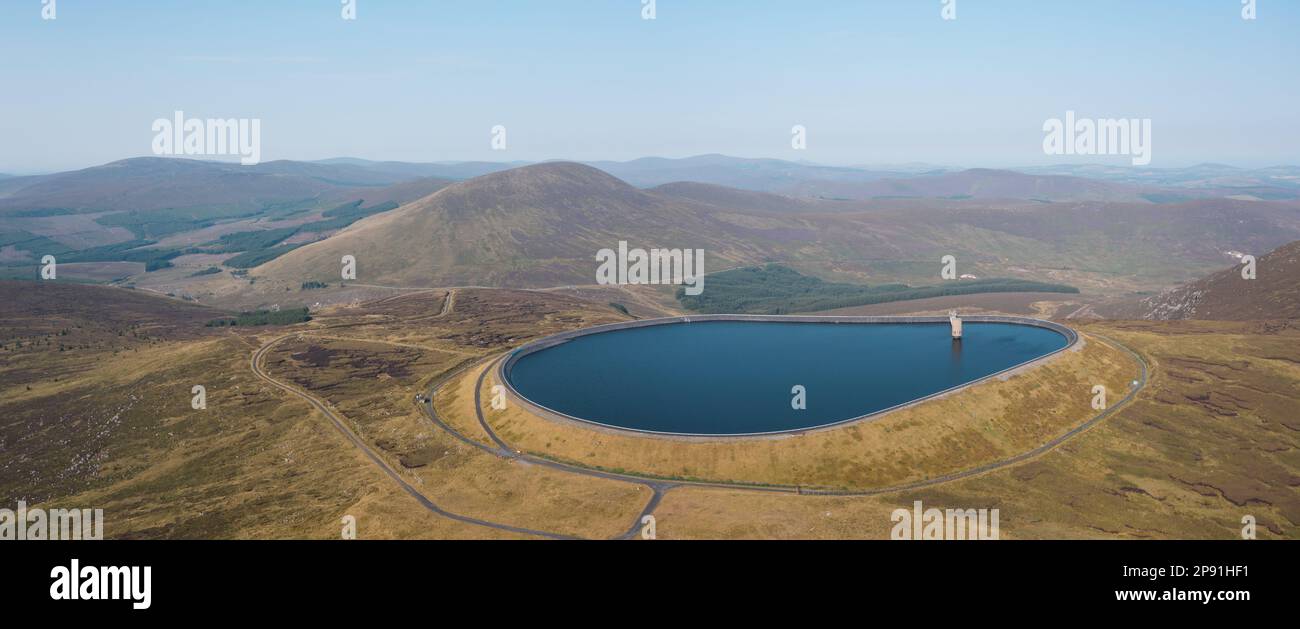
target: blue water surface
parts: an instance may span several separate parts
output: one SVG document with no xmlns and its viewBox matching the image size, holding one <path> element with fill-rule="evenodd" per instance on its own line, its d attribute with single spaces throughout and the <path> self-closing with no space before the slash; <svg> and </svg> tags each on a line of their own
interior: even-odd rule
<svg viewBox="0 0 1300 629">
<path fill-rule="evenodd" d="M 821 426 L 869 414 L 990 375 L 1065 347 L 1064 335 L 1044 328 L 1004 323 L 965 323 L 962 341 L 952 341 L 948 324 L 747 322 L 717 321 L 668 324 L 591 334 L 521 357 L 511 369 L 510 381 L 521 394 L 538 404 L 576 418 L 618 427 L 657 432 L 721 435 L 772 432 Z M 793 386 L 806 388 L 806 410 L 792 409 Z"/>
</svg>

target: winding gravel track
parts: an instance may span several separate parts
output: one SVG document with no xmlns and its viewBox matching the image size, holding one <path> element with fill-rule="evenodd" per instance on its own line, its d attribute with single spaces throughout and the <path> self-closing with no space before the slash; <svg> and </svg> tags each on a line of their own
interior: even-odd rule
<svg viewBox="0 0 1300 629">
<path fill-rule="evenodd" d="M 483 360 L 456 370 L 430 385 L 430 391 L 426 401 L 421 406 L 432 423 L 462 442 L 496 456 L 565 472 L 601 479 L 625 482 L 645 486 L 651 490 L 651 497 L 629 528 L 614 539 L 631 539 L 640 531 L 644 517 L 652 514 L 661 501 L 665 493 L 678 485 L 678 483 L 609 472 L 565 464 L 512 450 L 488 425 L 482 413 L 481 389 L 484 378 L 491 369 L 484 369 L 476 382 L 475 395 L 475 405 L 479 423 L 496 446 L 488 445 L 463 434 L 442 420 L 434 408 L 433 401 L 441 387 L 466 371 L 483 365 Z M 488 359 L 489 364 L 496 359 Z"/>
<path fill-rule="evenodd" d="M 267 383 L 302 399 L 308 402 L 325 416 L 343 436 L 365 455 L 390 478 L 428 510 L 436 514 L 456 521 L 504 531 L 556 539 L 576 539 L 570 536 L 492 522 L 455 513 L 439 506 L 406 481 L 343 422 L 324 401 L 292 386 L 276 380 L 262 370 L 261 362 L 268 351 L 283 340 L 298 335 L 294 333 L 279 337 L 267 343 L 254 352 L 250 361 L 250 367 L 255 375 Z"/>
<path fill-rule="evenodd" d="M 867 490 L 826 490 L 787 485 L 739 483 L 720 481 L 709 482 L 674 480 L 669 488 L 682 485 L 755 491 L 783 492 L 808 495 L 849 496 L 874 496 L 930 487 L 980 475 L 1015 465 L 1048 453 L 1067 441 L 1087 431 L 1131 402 L 1148 382 L 1148 367 L 1144 359 L 1127 347 L 1105 336 L 1093 334 L 1092 338 L 1098 338 L 1128 354 L 1139 367 L 1139 378 L 1122 399 L 1082 424 L 1038 447 L 1020 454 L 966 470 L 909 483 Z M 575 472 L 602 473 L 588 468 L 554 462 L 518 452 L 505 443 L 491 428 L 483 414 L 480 393 L 485 376 L 494 369 L 488 368 L 480 374 L 475 391 L 475 410 L 480 424 L 499 448 L 498 453 Z M 665 482 L 655 479 L 629 474 L 618 474 L 615 478 L 648 482 Z M 492 362 L 501 360 L 500 356 Z"/>
<path fill-rule="evenodd" d="M 311 330 L 283 335 L 264 344 L 252 354 L 249 365 L 252 372 L 260 379 L 279 389 L 306 401 L 323 414 L 350 443 L 364 454 L 391 479 L 432 513 L 460 522 L 498 530 L 553 539 L 581 539 L 574 536 L 520 527 L 471 517 L 453 512 L 439 506 L 409 483 L 391 466 L 347 426 L 346 422 L 335 413 L 325 401 L 303 390 L 272 378 L 262 367 L 264 357 L 277 344 L 292 337 L 311 335 Z M 649 487 L 653 494 L 628 530 L 613 539 L 632 539 L 641 529 L 643 517 L 651 514 L 661 501 L 664 493 L 673 485 L 652 481 L 648 482 L 633 478 L 559 465 L 539 459 L 536 464 L 593 477 L 632 482 Z M 515 459 L 507 448 L 495 450 L 457 432 L 438 417 L 432 406 L 432 392 L 462 373 L 473 365 L 466 365 L 444 375 L 432 384 L 430 399 L 421 406 L 433 423 L 464 443 L 498 456 Z M 454 308 L 456 292 L 452 289 L 444 300 L 441 310 L 436 316 L 444 316 Z M 343 324 L 324 328 L 355 327 L 359 324 Z M 476 405 L 480 401 L 476 390 Z"/>
<path fill-rule="evenodd" d="M 1148 382 L 1148 365 L 1137 353 L 1110 338 L 1094 334 L 1092 338 L 1098 338 L 1130 355 L 1141 370 L 1138 381 L 1121 400 L 1079 426 L 1030 451 L 971 469 L 910 483 L 868 490 L 851 491 L 821 490 L 789 485 L 752 484 L 721 481 L 709 482 L 661 479 L 622 473 L 616 473 L 550 460 L 515 450 L 494 431 L 484 416 L 481 395 L 482 386 L 492 364 L 503 358 L 499 356 L 465 365 L 441 377 L 430 385 L 428 397 L 419 406 L 433 424 L 463 443 L 493 455 L 578 475 L 641 485 L 651 489 L 651 497 L 627 530 L 613 539 L 632 539 L 640 532 L 644 518 L 652 515 L 668 491 L 683 486 L 809 495 L 850 496 L 873 496 L 930 487 L 980 475 L 1015 465 L 1050 452 L 1074 437 L 1087 431 L 1129 404 Z M 440 507 L 410 484 L 359 437 L 346 424 L 324 401 L 291 385 L 275 380 L 262 369 L 261 363 L 270 349 L 284 340 L 305 333 L 291 333 L 269 341 L 253 353 L 249 367 L 258 378 L 309 403 L 326 417 L 340 433 L 404 490 L 431 512 L 456 521 L 498 530 L 553 539 L 578 539 L 573 536 L 498 523 L 455 513 Z M 477 379 L 474 392 L 475 410 L 479 424 L 494 445 L 489 445 L 464 435 L 446 423 L 436 412 L 433 401 L 442 387 L 467 370 L 484 366 L 485 362 L 489 368 L 483 368 Z M 449 292 L 439 316 L 447 315 L 454 303 L 455 290 Z"/>
</svg>

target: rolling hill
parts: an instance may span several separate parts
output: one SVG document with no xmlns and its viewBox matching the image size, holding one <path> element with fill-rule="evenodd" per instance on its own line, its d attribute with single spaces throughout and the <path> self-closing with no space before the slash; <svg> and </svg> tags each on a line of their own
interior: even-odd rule
<svg viewBox="0 0 1300 629">
<path fill-rule="evenodd" d="M 794 195 L 857 200 L 887 198 L 930 198 L 1021 199 L 1045 201 L 1075 201 L 1079 200 L 1141 202 L 1148 200 L 1142 195 L 1152 193 L 1128 184 L 1060 175 L 1030 175 L 1007 170 L 981 169 L 970 169 L 957 172 L 946 172 L 902 178 L 892 177 L 863 182 L 843 181 L 802 181 L 780 191 Z"/>
<path fill-rule="evenodd" d="M 800 182 L 815 180 L 862 182 L 888 177 L 904 177 L 912 170 L 882 171 L 858 167 L 837 167 L 775 159 L 742 158 L 716 154 L 708 154 L 682 158 L 645 157 L 626 161 L 599 160 L 580 163 L 606 172 L 636 187 L 647 188 L 683 181 L 697 182 L 755 191 L 772 191 L 787 188 Z M 529 165 L 525 162 L 444 162 L 428 163 L 382 162 L 351 158 L 335 158 L 315 163 L 356 166 L 382 172 L 420 176 L 432 176 L 462 180 Z"/>
<path fill-rule="evenodd" d="M 888 177 L 901 177 L 905 173 L 876 171 L 859 168 L 829 166 L 775 159 L 742 158 L 716 154 L 709 154 L 677 159 L 649 157 L 626 161 L 593 161 L 586 164 L 604 171 L 635 186 L 650 187 L 681 181 L 693 181 L 749 190 L 771 192 L 783 192 L 803 182 L 818 181 L 861 183 Z"/>
<path fill-rule="evenodd" d="M 931 284 L 942 255 L 956 255 L 964 274 L 1066 284 L 1109 296 L 1156 291 L 1198 278 L 1229 263 L 1228 251 L 1266 251 L 1300 238 L 1300 202 L 1212 198 L 1155 202 L 1142 198 L 1151 187 L 1054 175 L 1035 176 L 984 169 L 901 176 L 780 161 L 704 156 L 682 160 L 647 159 L 613 163 L 635 171 L 701 179 L 738 177 L 741 184 L 775 187 L 799 180 L 809 190 L 833 185 L 870 198 L 832 199 L 679 179 L 644 190 L 587 165 L 556 161 L 500 171 L 458 182 L 424 174 L 457 165 L 456 175 L 508 167 L 506 163 L 414 164 L 341 159 L 324 162 L 272 162 L 250 167 L 182 159 L 135 159 L 70 173 L 0 180 L 0 266 L 28 267 L 44 253 L 67 254 L 103 247 L 154 246 L 160 254 L 216 252 L 215 241 L 228 236 L 240 242 L 297 230 L 277 245 L 247 251 L 232 262 L 259 280 L 256 290 L 296 291 L 305 281 L 338 282 L 339 259 L 346 254 L 358 256 L 361 283 L 408 287 L 459 285 L 550 287 L 593 283 L 595 251 L 627 241 L 634 247 L 705 248 L 707 272 L 777 261 L 831 282 Z M 158 263 L 149 278 L 169 281 L 166 290 L 187 290 L 175 283 L 223 259 L 194 259 L 171 273 Z M 96 251 L 59 260 L 87 263 L 138 259 L 144 252 Z M 224 242 L 222 255 L 238 253 Z"/>
<path fill-rule="evenodd" d="M 1233 321 L 1244 320 L 1300 319 L 1300 240 L 1280 247 L 1257 259 L 1255 280 L 1243 279 L 1241 266 L 1235 266 L 1213 274 L 1207 277 L 1143 300 L 1136 305 L 1136 312 L 1131 306 L 1126 312 L 1147 319 L 1188 319 Z"/>
<path fill-rule="evenodd" d="M 48 175 L 10 178 L 0 184 L 0 214 L 57 209 L 67 211 L 143 211 L 179 208 L 219 207 L 241 209 L 258 209 L 268 204 L 294 202 L 337 194 L 360 188 L 383 187 L 418 177 L 391 174 L 351 165 L 278 161 L 249 166 L 175 158 L 148 157 L 122 160 L 86 169 Z"/>
<path fill-rule="evenodd" d="M 647 157 L 625 161 L 600 160 L 583 162 L 637 187 L 650 188 L 689 182 L 798 197 L 858 200 L 901 198 L 960 198 L 1068 201 L 1073 200 L 1152 202 L 1173 202 L 1202 198 L 1251 197 L 1263 200 L 1293 200 L 1300 196 L 1300 168 L 1284 166 L 1251 170 L 1218 164 L 1205 164 L 1179 169 L 1141 168 L 1083 164 L 1067 164 L 1009 169 L 960 169 L 924 164 L 831 166 L 800 161 L 707 154 L 682 158 Z M 463 180 L 530 164 L 526 162 L 449 162 L 421 163 L 335 158 L 313 164 L 348 166 L 390 176 L 409 177 L 433 176 L 453 180 Z"/>
<path fill-rule="evenodd" d="M 358 261 L 358 282 L 413 286 L 478 284 L 511 287 L 593 283 L 594 255 L 601 248 L 616 248 L 621 239 L 644 247 L 706 248 L 713 265 L 759 260 L 764 251 L 762 244 L 735 237 L 735 231 L 713 216 L 709 208 L 639 190 L 599 170 L 574 163 L 552 162 L 491 174 L 454 185 L 388 213 L 364 220 L 330 238 L 301 248 L 256 269 L 254 273 L 297 284 L 305 280 L 338 281 L 341 256 L 354 255 Z"/>
<path fill-rule="evenodd" d="M 1067 294 L 1078 293 L 1077 289 L 1065 285 L 1019 280 L 996 279 L 942 282 L 927 286 L 910 286 L 899 284 L 866 285 L 828 282 L 801 274 L 782 265 L 770 264 L 763 267 L 750 267 L 725 271 L 709 277 L 709 289 L 696 296 L 688 295 L 680 288 L 675 296 L 683 307 L 694 312 L 713 314 L 733 313 L 778 315 L 811 312 L 945 297 L 995 293 L 1050 293 Z"/>
<path fill-rule="evenodd" d="M 814 199 L 791 197 L 777 194 L 740 189 L 714 184 L 685 181 L 680 181 L 654 187 L 650 191 L 665 196 L 712 206 L 723 209 L 740 209 L 778 214 L 792 213 L 841 211 L 847 209 L 841 204 Z"/>
<path fill-rule="evenodd" d="M 252 167 L 190 160 L 147 158 L 123 161 L 81 171 L 20 179 L 0 195 L 0 267 L 28 266 L 45 254 L 58 254 L 64 262 L 148 261 L 149 253 L 140 249 L 149 247 L 168 259 L 182 253 L 200 253 L 192 247 L 234 235 L 261 232 L 301 232 L 296 242 L 310 241 L 366 216 L 427 196 L 452 182 L 436 177 L 407 178 L 388 184 L 398 174 L 374 174 L 354 166 L 336 166 L 291 162 L 272 162 Z M 344 204 L 356 206 L 344 213 L 333 209 Z M 241 251 L 224 246 L 223 254 Z"/>
<path fill-rule="evenodd" d="M 133 331 L 132 338 L 154 337 L 186 338 L 202 334 L 203 325 L 211 319 L 227 314 L 220 310 L 167 298 L 148 292 L 107 287 L 47 282 L 0 280 L 0 328 L 8 337 L 17 334 L 14 330 L 25 330 L 29 334 L 56 332 L 75 323 L 80 327 L 114 331 L 124 329 Z"/>
<path fill-rule="evenodd" d="M 272 280 L 267 289 L 299 286 L 303 281 L 336 281 L 342 255 L 357 256 L 360 283 L 413 287 L 464 285 L 536 287 L 594 283 L 595 252 L 626 239 L 633 247 L 705 248 L 708 271 L 778 261 L 834 279 L 863 282 L 896 281 L 923 284 L 937 279 L 939 257 L 950 253 L 963 261 L 963 273 L 1069 284 L 1086 291 L 1148 290 L 1186 281 L 1223 264 L 1227 250 L 1265 250 L 1300 238 L 1300 211 L 1295 204 L 1226 200 L 1203 200 L 1166 204 L 1142 202 L 980 203 L 969 201 L 903 201 L 848 203 L 800 199 L 697 183 L 675 183 L 644 191 L 596 169 L 573 163 L 553 162 L 504 171 L 461 182 L 391 212 L 361 221 L 324 241 L 307 245 L 252 271 L 256 277 Z"/>
<path fill-rule="evenodd" d="M 276 160 L 252 166 L 179 158 L 146 157 L 126 159 L 90 168 L 47 175 L 0 177 L 0 214 L 55 209 L 67 211 L 106 211 L 225 206 L 245 208 L 312 198 L 343 190 L 379 187 L 422 178 L 459 181 L 526 166 L 525 162 L 452 162 L 418 163 L 340 158 L 310 162 Z M 1165 188 L 1161 185 L 1183 183 L 1180 179 L 1124 180 L 1107 171 L 1097 171 L 1097 177 L 1069 176 L 1070 169 L 1029 173 L 988 169 L 916 171 L 898 167 L 892 170 L 829 166 L 784 160 L 741 158 L 722 155 L 704 155 L 677 159 L 651 157 L 625 161 L 584 162 L 637 187 L 650 188 L 687 182 L 794 197 L 848 200 L 899 199 L 1009 199 L 1051 201 L 1085 200 L 1142 202 L 1163 198 L 1178 200 L 1256 192 L 1255 181 L 1239 181 L 1241 189 L 1229 187 L 1227 177 L 1218 178 L 1215 186 Z"/>
<path fill-rule="evenodd" d="M 1127 183 L 1135 185 L 1164 187 L 1171 196 L 1181 193 L 1207 196 L 1253 198 L 1268 200 L 1287 200 L 1300 198 L 1300 168 L 1292 166 L 1278 166 L 1254 169 L 1244 169 L 1222 164 L 1205 163 L 1183 168 L 1135 168 L 1082 164 L 1068 164 L 1017 169 L 1028 174 L 1045 174 L 1064 175 Z"/>
<path fill-rule="evenodd" d="M 393 161 L 376 161 L 346 157 L 322 160 L 312 163 L 319 164 L 352 166 L 396 177 L 409 178 L 433 177 L 451 180 L 463 180 L 527 165 L 529 162 L 516 161 L 512 162 L 485 162 L 481 161 L 420 163 Z"/>
</svg>

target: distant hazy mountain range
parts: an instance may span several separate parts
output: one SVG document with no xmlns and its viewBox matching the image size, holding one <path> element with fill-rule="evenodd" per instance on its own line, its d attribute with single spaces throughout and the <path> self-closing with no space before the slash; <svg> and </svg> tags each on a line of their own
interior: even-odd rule
<svg viewBox="0 0 1300 629">
<path fill-rule="evenodd" d="M 1130 201 L 1010 202 L 945 201 L 925 199 L 853 202 L 799 198 L 699 183 L 669 184 L 642 190 L 591 166 L 556 161 L 504 171 L 451 185 L 425 198 L 362 221 L 328 239 L 299 248 L 253 271 L 287 285 L 306 280 L 326 281 L 335 275 L 341 255 L 355 255 L 369 283 L 404 286 L 479 285 L 534 287 L 593 283 L 593 253 L 626 240 L 635 246 L 706 249 L 711 270 L 776 261 L 874 278 L 908 279 L 937 277 L 937 262 L 945 253 L 957 256 L 976 276 L 1011 276 L 1106 289 L 1129 284 L 1146 285 L 1224 264 L 1229 248 L 1265 250 L 1300 237 L 1300 212 L 1296 204 L 1219 199 L 1162 204 Z"/>
<path fill-rule="evenodd" d="M 0 185 L 0 215 L 13 210 L 60 209 L 78 211 L 145 210 L 225 206 L 257 209 L 265 205 L 334 195 L 345 196 L 344 191 L 360 188 L 378 188 L 419 177 L 382 168 L 286 161 L 269 162 L 253 166 L 182 159 L 152 158 L 134 158 L 76 171 L 44 175 L 7 178 Z"/>
<path fill-rule="evenodd" d="M 652 187 L 664 184 L 685 181 L 715 184 L 750 190 L 769 191 L 783 190 L 800 183 L 814 180 L 860 182 L 895 176 L 905 176 L 919 171 L 884 171 L 847 167 L 835 167 L 773 159 L 739 158 L 721 155 L 703 155 L 677 159 L 649 157 L 626 161 L 600 161 L 578 162 L 604 171 L 638 187 Z M 455 179 L 466 179 L 532 164 L 528 162 L 459 162 L 416 164 L 373 162 L 351 158 L 342 158 L 319 162 L 327 164 L 343 164 Z"/>
<path fill-rule="evenodd" d="M 826 166 L 772 159 L 754 159 L 706 155 L 681 159 L 645 158 L 623 162 L 603 161 L 586 163 L 634 186 L 648 188 L 685 181 L 799 197 L 838 200 L 883 200 L 900 198 L 1130 201 L 1174 202 L 1198 198 L 1233 197 L 1284 200 L 1300 198 L 1300 168 L 1280 167 L 1250 171 L 1212 164 L 1177 170 L 1115 168 L 1106 166 L 1062 166 L 1009 170 L 979 169 L 915 171 L 895 171 Z M 247 207 L 327 196 L 351 189 L 380 187 L 420 178 L 463 180 L 527 165 L 523 162 L 404 163 L 342 158 L 313 162 L 275 161 L 252 166 L 172 158 L 133 158 L 81 170 L 38 176 L 0 176 L 0 212 L 55 208 L 81 211 L 136 210 L 237 205 Z"/>
<path fill-rule="evenodd" d="M 637 187 L 650 187 L 675 182 L 688 181 L 713 184 L 750 190 L 773 192 L 786 191 L 800 184 L 815 181 L 846 182 L 860 183 L 903 174 L 842 167 L 834 167 L 772 159 L 750 159 L 716 155 L 704 155 L 682 159 L 645 158 L 624 162 L 599 161 L 583 163 L 604 171 Z"/>
<path fill-rule="evenodd" d="M 1221 164 L 1202 164 L 1191 167 L 1176 169 L 1144 168 L 1130 168 L 1094 165 L 1068 165 L 1015 169 L 1030 174 L 1063 175 L 1124 183 L 1132 185 L 1178 189 L 1216 196 L 1242 195 L 1275 200 L 1296 198 L 1300 190 L 1300 166 L 1279 166 L 1256 169 L 1243 169 Z"/>
<path fill-rule="evenodd" d="M 648 158 L 622 162 L 532 164 L 476 162 L 413 164 L 344 158 L 317 162 L 276 161 L 252 166 L 169 158 L 136 158 L 72 172 L 0 179 L 0 263 L 19 277 L 45 252 L 84 262 L 132 262 L 177 282 L 216 263 L 250 270 L 259 290 L 296 290 L 305 282 L 336 282 L 340 256 L 357 256 L 360 282 L 398 286 L 475 285 L 537 287 L 592 283 L 593 253 L 628 240 L 633 246 L 706 249 L 708 271 L 777 261 L 836 281 L 933 283 L 941 256 L 957 256 L 962 274 L 1062 283 L 1090 292 L 1116 293 L 1164 288 L 1225 266 L 1230 251 L 1261 252 L 1300 239 L 1300 192 L 1288 185 L 1290 168 L 1244 171 L 1210 165 L 1152 176 L 1091 166 L 1027 172 L 985 169 L 919 170 L 926 165 L 903 165 L 894 170 L 870 170 L 775 160 L 707 155 L 684 159 Z M 1226 186 L 1229 174 L 1245 186 Z M 1096 171 L 1092 178 L 1067 173 Z"/>
<path fill-rule="evenodd" d="M 414 177 L 435 177 L 458 180 L 463 180 L 530 164 L 524 161 L 505 162 L 451 162 L 417 163 L 386 161 L 372 161 L 354 158 L 335 158 L 311 163 L 330 165 L 343 165 L 372 170 L 395 176 Z"/>
<path fill-rule="evenodd" d="M 838 167 L 773 159 L 740 158 L 721 155 L 703 155 L 677 159 L 650 157 L 627 161 L 580 162 L 604 171 L 636 187 L 648 188 L 672 183 L 693 182 L 802 197 L 853 200 L 904 198 L 927 198 L 1028 199 L 1046 201 L 1091 200 L 1169 202 L 1198 198 L 1237 196 L 1271 200 L 1300 199 L 1300 168 L 1286 166 L 1252 171 L 1208 164 L 1184 169 L 1140 169 L 1087 165 L 1071 165 L 1014 169 L 958 169 L 922 164 L 869 167 Z M 478 162 L 432 164 L 407 164 L 346 159 L 323 162 L 388 169 L 452 179 L 465 179 L 525 165 L 521 162 L 500 163 Z"/>
</svg>

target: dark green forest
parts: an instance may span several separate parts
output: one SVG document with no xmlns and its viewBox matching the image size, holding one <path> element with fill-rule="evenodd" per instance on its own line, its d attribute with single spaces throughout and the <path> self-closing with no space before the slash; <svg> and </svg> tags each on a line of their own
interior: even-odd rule
<svg viewBox="0 0 1300 629">
<path fill-rule="evenodd" d="M 707 276 L 704 292 L 697 296 L 686 295 L 683 287 L 677 290 L 677 299 L 686 308 L 698 313 L 769 314 L 775 315 L 812 312 L 848 307 L 954 295 L 1006 292 L 1040 292 L 1079 293 L 1078 289 L 1067 285 L 1004 278 L 996 279 L 952 281 L 934 286 L 911 286 L 896 283 L 870 286 L 861 284 L 836 283 L 803 274 L 783 265 L 771 264 L 765 266 L 731 270 Z"/>
</svg>

